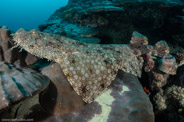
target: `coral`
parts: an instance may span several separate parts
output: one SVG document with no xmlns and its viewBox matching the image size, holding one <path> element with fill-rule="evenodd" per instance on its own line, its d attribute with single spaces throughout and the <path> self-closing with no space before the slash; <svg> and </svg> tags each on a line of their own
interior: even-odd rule
<svg viewBox="0 0 184 122">
<path fill-rule="evenodd" d="M 134 31 L 132 35 L 132 37 L 130 41 L 130 45 L 133 46 L 138 46 L 138 47 L 143 45 L 147 45 L 148 43 L 148 38 L 145 36 L 135 31 Z"/>
<path fill-rule="evenodd" d="M 156 48 L 154 49 L 158 51 L 157 56 L 162 57 L 166 54 L 168 54 L 170 51 L 170 49 L 167 43 L 168 42 L 161 40 L 163 41 L 160 41 L 156 43 L 154 48 Z"/>
<path fill-rule="evenodd" d="M 155 104 L 155 108 L 161 111 L 166 109 L 167 107 L 166 102 L 166 98 L 164 97 L 159 93 L 157 93 L 154 97 Z"/>
<path fill-rule="evenodd" d="M 168 81 L 169 75 L 170 74 L 167 74 L 160 72 L 155 69 L 156 70 L 154 70 L 148 74 L 149 76 L 149 85 L 153 91 L 158 91 L 162 90 L 162 87 L 166 85 Z"/>
<path fill-rule="evenodd" d="M 69 0 L 68 5 L 64 8 L 58 10 L 50 17 L 49 21 L 53 21 L 57 19 L 61 19 L 60 25 L 66 25 L 70 24 L 91 27 L 96 27 L 100 32 L 100 34 L 95 36 L 103 41 L 100 43 L 111 44 L 128 43 L 130 37 L 133 31 L 136 30 L 147 35 L 151 41 L 149 43 L 154 44 L 158 39 L 163 38 L 170 42 L 174 42 L 172 36 L 177 35 L 184 34 L 181 25 L 183 23 L 174 23 L 169 21 L 174 20 L 178 21 L 176 17 L 183 8 L 183 2 L 180 0 L 175 1 L 165 0 L 133 0 L 87 0 L 89 1 L 81 0 Z M 45 26 L 43 25 L 41 31 L 47 32 L 54 33 L 56 29 L 57 31 L 61 28 L 56 28 L 54 24 L 45 29 L 44 30 Z M 182 37 L 179 37 L 179 40 L 182 40 Z M 173 31 L 174 28 L 178 31 Z M 68 34 L 72 33 L 73 32 L 68 32 Z M 64 18 L 66 14 L 67 18 Z M 160 31 L 162 30 L 168 30 L 166 31 Z M 77 38 L 69 37 L 75 39 Z M 179 42 L 182 44 L 182 41 Z"/>
<path fill-rule="evenodd" d="M 160 92 L 158 92 L 154 97 L 154 101 L 156 106 L 154 107 L 160 111 L 166 110 L 179 109 L 177 110 L 181 109 L 184 109 L 184 88 L 183 88 L 179 86 L 173 85 L 169 87 L 164 91 Z"/>
<path fill-rule="evenodd" d="M 175 105 L 174 104 L 177 106 L 178 104 L 183 110 L 184 108 L 184 88 L 183 88 L 179 86 L 174 85 L 170 87 L 166 90 L 166 95 L 168 99 L 172 99 L 171 100 L 167 102 L 173 102 L 175 103 L 171 105 Z"/>
<path fill-rule="evenodd" d="M 155 63 L 151 55 L 147 53 L 145 56 L 145 60 L 144 67 L 145 72 L 149 72 L 153 70 L 155 66 Z"/>
<path fill-rule="evenodd" d="M 95 97 L 99 94 L 106 88 L 108 87 L 115 78 L 117 74 L 118 68 L 124 71 L 141 77 L 141 72 L 143 63 L 143 59 L 138 55 L 134 55 L 133 50 L 127 45 L 107 45 L 91 44 L 87 44 L 67 38 L 51 34 L 43 33 L 36 30 L 28 31 L 21 29 L 14 34 L 14 41 L 23 48 L 32 54 L 42 58 L 46 58 L 50 60 L 53 60 L 59 63 L 64 73 L 71 85 L 77 93 L 78 95 L 82 96 L 83 100 L 88 103 L 92 102 Z"/>
<path fill-rule="evenodd" d="M 177 52 L 175 57 L 176 57 L 177 62 L 178 66 L 179 67 L 183 65 L 184 63 L 184 53 L 181 53 Z"/>
<path fill-rule="evenodd" d="M 103 12 L 106 11 L 104 12 L 118 11 L 123 11 L 123 8 L 118 7 L 114 6 L 109 6 L 111 5 L 105 6 L 107 5 L 103 5 L 101 6 L 97 6 L 91 7 L 86 10 L 81 11 L 81 13 L 85 13 L 98 12 Z"/>
<path fill-rule="evenodd" d="M 0 76 L 1 74 L 0 83 L 0 111 L 25 99 L 33 96 L 40 93 L 42 91 L 47 87 L 50 81 L 47 77 L 43 76 L 39 73 L 37 73 L 34 71 L 33 70 L 24 68 L 20 69 L 12 65 L 5 62 L 0 62 Z"/>
<path fill-rule="evenodd" d="M 160 59 L 158 61 L 158 65 L 159 63 L 158 68 L 159 70 L 163 72 L 168 74 L 175 75 L 176 74 L 177 66 L 176 60 L 172 55 L 168 54 L 166 55 L 165 55 Z"/>
</svg>

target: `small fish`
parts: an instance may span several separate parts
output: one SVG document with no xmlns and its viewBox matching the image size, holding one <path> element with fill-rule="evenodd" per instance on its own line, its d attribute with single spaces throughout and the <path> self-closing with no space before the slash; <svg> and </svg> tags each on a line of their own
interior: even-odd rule
<svg viewBox="0 0 184 122">
<path fill-rule="evenodd" d="M 150 94 L 149 88 L 148 90 L 146 87 L 143 87 L 144 90 L 149 96 Z"/>
</svg>

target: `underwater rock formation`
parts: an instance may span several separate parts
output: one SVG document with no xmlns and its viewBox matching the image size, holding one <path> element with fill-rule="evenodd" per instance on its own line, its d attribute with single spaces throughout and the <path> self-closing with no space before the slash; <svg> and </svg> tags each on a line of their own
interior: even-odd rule
<svg viewBox="0 0 184 122">
<path fill-rule="evenodd" d="M 37 56 L 41 58 L 47 58 L 48 60 L 52 60 L 59 63 L 64 73 L 71 85 L 77 93 L 77 94 L 81 96 L 85 102 L 90 103 L 94 100 L 94 98 L 98 95 L 106 88 L 108 87 L 115 78 L 117 74 L 118 68 L 124 71 L 135 75 L 140 77 L 142 70 L 143 60 L 140 56 L 140 54 L 134 55 L 133 50 L 127 45 L 109 45 L 87 44 L 83 43 L 68 38 L 46 33 L 43 33 L 36 30 L 28 31 L 21 29 L 14 34 L 14 39 L 15 43 L 23 48 L 32 54 Z"/>
<path fill-rule="evenodd" d="M 184 88 L 179 86 L 173 85 L 169 87 L 164 91 L 160 92 L 159 92 L 154 96 L 154 100 L 156 104 L 155 107 L 156 108 L 160 111 L 167 110 L 172 111 L 170 112 L 174 111 L 178 111 L 179 109 L 184 110 Z M 181 111 L 182 114 L 184 111 Z"/>
<path fill-rule="evenodd" d="M 49 19 L 49 20 L 39 26 L 40 30 L 45 32 L 54 33 L 60 35 L 66 36 L 83 42 L 85 41 L 89 43 L 94 43 L 92 38 L 99 39 L 97 42 L 104 44 L 122 44 L 128 43 L 129 39 L 131 36 L 132 32 L 136 30 L 148 36 L 152 45 L 159 39 L 163 39 L 172 44 L 179 44 L 184 46 L 182 42 L 183 38 L 184 23 L 176 16 L 183 16 L 183 11 L 182 13 L 184 2 L 180 0 L 140 0 L 142 1 L 136 0 L 115 0 L 111 1 L 103 0 L 87 0 L 89 1 L 81 0 L 70 0 L 67 6 L 57 10 Z M 85 38 L 87 37 L 82 37 L 83 33 L 81 29 L 94 31 L 98 32 L 91 37 Z M 174 42 L 172 41 L 177 40 Z"/>
<path fill-rule="evenodd" d="M 12 32 L 7 28 L 9 27 L 4 26 L 0 28 L 0 61 L 4 61 L 11 64 L 18 64 L 20 66 L 25 66 L 35 63 L 38 59 L 37 57 L 33 56 L 31 57 L 33 58 L 30 58 L 30 54 L 24 51 L 25 50 L 20 51 L 20 48 L 16 47 L 13 46 L 15 46 L 12 40 L 12 36 L 10 35 L 14 32 Z"/>
<path fill-rule="evenodd" d="M 47 112 L 55 115 L 59 115 L 71 113 L 76 111 L 82 108 L 85 104 L 81 97 L 74 91 L 64 74 L 59 64 L 57 63 L 55 63 L 51 65 L 42 69 L 42 74 L 48 77 L 51 81 L 51 82 L 48 87 L 47 90 L 40 94 L 40 100 L 39 100 L 41 105 Z"/>
<path fill-rule="evenodd" d="M 0 39 L 1 55 L 1 61 L 5 61 L 12 64 L 18 59 L 18 50 L 16 49 L 11 50 L 11 48 L 13 45 L 12 38 L 10 34 L 11 34 L 10 30 L 6 27 L 5 26 L 1 28 L 0 29 Z"/>
<path fill-rule="evenodd" d="M 27 116 L 27 118 L 34 118 L 35 121 L 39 121 L 48 122 L 52 121 L 54 122 L 61 121 L 65 121 L 69 122 L 73 121 L 80 122 L 85 122 L 89 121 L 94 122 L 104 122 L 108 121 L 113 122 L 154 122 L 154 115 L 151 102 L 145 92 L 144 92 L 142 87 L 137 77 L 119 70 L 117 76 L 110 86 L 109 86 L 107 90 L 95 99 L 95 101 L 90 104 L 87 104 L 80 109 L 74 112 L 68 114 L 58 115 L 52 115 L 45 117 L 46 113 L 42 111 L 36 112 L 36 114 L 31 113 L 33 114 Z M 35 108 L 35 111 L 38 111 L 38 108 Z"/>
<path fill-rule="evenodd" d="M 0 62 L 0 70 L 1 74 L 0 85 L 0 111 L 13 105 L 27 98 L 33 97 L 35 95 L 39 93 L 45 89 L 48 85 L 50 81 L 48 78 L 42 75 L 41 74 L 29 69 L 19 69 L 12 65 L 5 62 Z"/>
</svg>

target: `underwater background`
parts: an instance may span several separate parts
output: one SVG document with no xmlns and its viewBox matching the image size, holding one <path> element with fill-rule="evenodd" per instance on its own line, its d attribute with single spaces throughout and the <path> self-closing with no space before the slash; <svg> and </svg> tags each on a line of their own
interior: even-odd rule
<svg viewBox="0 0 184 122">
<path fill-rule="evenodd" d="M 11 30 L 15 31 L 20 28 L 30 29 L 37 28 L 37 26 L 47 20 L 52 13 L 54 13 L 55 10 L 61 7 L 66 5 L 68 2 L 68 0 L 1 0 L 0 3 L 0 22 L 0 26 L 4 26 L 2 25 L 8 26 Z"/>
</svg>

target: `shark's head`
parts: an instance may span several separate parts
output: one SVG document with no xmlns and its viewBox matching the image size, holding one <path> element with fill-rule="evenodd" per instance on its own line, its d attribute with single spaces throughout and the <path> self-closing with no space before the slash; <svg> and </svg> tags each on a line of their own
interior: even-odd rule
<svg viewBox="0 0 184 122">
<path fill-rule="evenodd" d="M 20 46 L 24 47 L 26 44 L 28 46 L 36 44 L 38 37 L 39 39 L 41 35 L 38 30 L 34 29 L 30 31 L 27 31 L 21 28 L 22 29 L 20 29 L 15 33 L 14 34 L 13 38 L 16 44 L 20 45 Z M 23 44 L 24 46 L 22 46 Z"/>
</svg>

